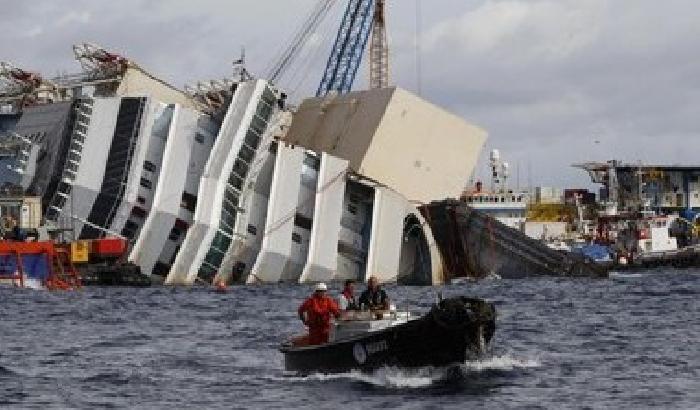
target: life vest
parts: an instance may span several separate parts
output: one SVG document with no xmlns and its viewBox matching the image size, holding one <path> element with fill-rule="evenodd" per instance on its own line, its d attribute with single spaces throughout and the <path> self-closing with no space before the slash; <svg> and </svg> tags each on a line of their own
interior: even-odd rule
<svg viewBox="0 0 700 410">
<path fill-rule="evenodd" d="M 318 298 L 312 296 L 305 301 L 299 308 L 299 314 L 306 313 L 308 323 L 311 328 L 315 328 L 328 329 L 330 326 L 331 315 L 335 315 L 340 314 L 336 303 L 330 297 Z"/>
</svg>

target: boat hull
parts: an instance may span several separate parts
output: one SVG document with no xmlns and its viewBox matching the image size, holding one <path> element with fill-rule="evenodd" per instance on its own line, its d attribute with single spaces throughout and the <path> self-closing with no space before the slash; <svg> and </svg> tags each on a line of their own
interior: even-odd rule
<svg viewBox="0 0 700 410">
<path fill-rule="evenodd" d="M 411 367 L 440 366 L 463 362 L 471 357 L 476 357 L 482 353 L 492 338 L 495 330 L 495 309 L 493 305 L 476 299 L 460 298 L 461 302 L 475 307 L 463 312 L 447 312 L 436 305 L 428 314 L 418 319 L 377 331 L 319 346 L 294 347 L 286 346 L 281 349 L 285 357 L 285 370 L 303 373 L 319 372 L 324 373 L 346 372 L 353 370 L 370 371 L 383 366 Z M 450 300 L 445 300 L 440 305 L 448 306 Z"/>
<path fill-rule="evenodd" d="M 522 232 L 512 228 L 462 202 L 449 199 L 424 205 L 421 210 L 433 233 L 436 242 L 444 261 L 444 270 L 447 278 L 470 277 L 482 278 L 495 275 L 505 279 L 544 276 L 577 277 L 608 277 L 606 268 L 581 255 L 561 252 L 550 248 L 542 242 L 529 237 Z"/>
</svg>

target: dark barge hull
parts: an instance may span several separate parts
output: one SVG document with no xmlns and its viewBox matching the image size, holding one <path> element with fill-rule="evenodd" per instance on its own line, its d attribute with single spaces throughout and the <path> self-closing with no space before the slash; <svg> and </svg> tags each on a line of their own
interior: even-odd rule
<svg viewBox="0 0 700 410">
<path fill-rule="evenodd" d="M 353 370 L 370 371 L 383 366 L 411 367 L 440 366 L 463 362 L 471 357 L 478 357 L 491 340 L 495 331 L 495 306 L 478 299 L 456 298 L 443 301 L 422 318 L 379 331 L 323 345 L 299 347 L 283 346 L 281 350 L 285 357 L 285 369 L 305 374 L 313 372 L 330 373 L 339 373 Z M 466 304 L 469 309 L 462 312 L 456 306 L 460 303 Z"/>
<path fill-rule="evenodd" d="M 534 276 L 591 277 L 607 277 L 607 268 L 584 256 L 557 251 L 515 229 L 509 227 L 460 201 L 446 200 L 431 203 L 420 208 L 430 227 L 444 261 L 445 272 L 448 278 L 465 277 L 485 277 L 495 274 L 503 278 L 518 278 Z"/>
<path fill-rule="evenodd" d="M 621 264 L 615 261 L 599 262 L 600 265 L 615 271 L 625 271 L 632 270 L 636 271 L 666 267 L 681 269 L 700 267 L 700 247 L 696 246 L 692 246 L 678 250 L 652 253 L 653 254 L 638 255 L 626 264 Z"/>
<path fill-rule="evenodd" d="M 106 286 L 129 287 L 149 287 L 152 283 L 150 278 L 142 273 L 137 265 L 127 263 L 125 264 L 116 264 L 112 265 L 104 264 L 95 264 L 78 266 L 78 268 L 83 286 Z"/>
</svg>

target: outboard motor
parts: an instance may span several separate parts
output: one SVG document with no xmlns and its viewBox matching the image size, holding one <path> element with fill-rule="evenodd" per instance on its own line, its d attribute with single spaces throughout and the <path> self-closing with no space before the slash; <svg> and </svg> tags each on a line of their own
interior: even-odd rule
<svg viewBox="0 0 700 410">
<path fill-rule="evenodd" d="M 467 338 L 472 351 L 477 355 L 483 354 L 491 340 L 495 332 L 496 309 L 493 303 L 486 302 L 480 299 L 463 297 L 456 297 L 443 300 L 436 304 L 431 310 L 428 316 L 437 326 L 452 330 L 456 330 L 463 334 Z"/>
</svg>

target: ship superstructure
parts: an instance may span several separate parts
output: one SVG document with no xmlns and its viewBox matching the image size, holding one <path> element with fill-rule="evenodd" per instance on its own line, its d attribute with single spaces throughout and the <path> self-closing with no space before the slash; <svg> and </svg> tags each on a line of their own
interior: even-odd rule
<svg viewBox="0 0 700 410">
<path fill-rule="evenodd" d="M 529 191 L 523 190 L 511 190 L 508 184 L 509 172 L 509 163 L 502 161 L 499 150 L 492 150 L 489 159 L 489 165 L 492 179 L 490 189 L 485 189 L 481 181 L 476 182 L 472 188 L 467 190 L 461 198 L 471 207 L 501 222 L 507 226 L 520 231 L 524 230 L 528 212 L 528 206 L 531 201 L 531 195 Z"/>
<path fill-rule="evenodd" d="M 430 228 L 416 205 L 434 200 L 460 196 L 462 181 L 470 176 L 486 136 L 483 131 L 400 88 L 385 88 L 307 99 L 294 112 L 286 106 L 284 92 L 265 79 L 255 79 L 242 69 L 240 76 L 197 84 L 183 92 L 163 82 L 126 58 L 93 45 L 76 46 L 75 53 L 84 70 L 82 74 L 55 79 L 40 97 L 23 88 L 20 99 L 4 96 L 0 130 L 7 149 L 3 167 L 5 184 L 42 198 L 42 223 L 55 239 L 68 241 L 121 237 L 128 242 L 127 259 L 147 275 L 160 278 L 168 284 L 227 281 L 254 283 L 334 281 L 352 278 L 361 281 L 374 274 L 384 281 L 424 284 L 441 283 L 443 263 Z"/>
</svg>

